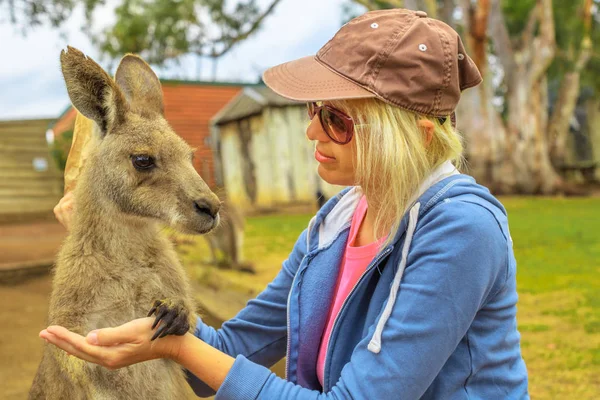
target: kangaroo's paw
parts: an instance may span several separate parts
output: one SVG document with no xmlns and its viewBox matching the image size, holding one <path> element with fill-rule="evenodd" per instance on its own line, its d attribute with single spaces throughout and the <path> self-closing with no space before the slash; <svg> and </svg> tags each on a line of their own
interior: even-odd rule
<svg viewBox="0 0 600 400">
<path fill-rule="evenodd" d="M 183 335 L 188 332 L 190 328 L 189 319 L 189 312 L 184 305 L 182 301 L 178 301 L 170 299 L 164 299 L 162 300 L 156 300 L 153 306 L 149 312 L 148 316 L 155 314 L 156 318 L 152 326 L 152 330 L 160 323 L 159 327 L 151 338 L 151 341 L 170 335 Z"/>
</svg>

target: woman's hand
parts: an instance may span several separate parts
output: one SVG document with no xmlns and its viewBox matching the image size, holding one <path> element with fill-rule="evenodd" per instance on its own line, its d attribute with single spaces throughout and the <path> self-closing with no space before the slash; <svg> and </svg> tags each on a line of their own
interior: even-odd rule
<svg viewBox="0 0 600 400">
<path fill-rule="evenodd" d="M 74 199 L 73 192 L 71 191 L 65 194 L 54 208 L 54 214 L 58 221 L 68 230 L 70 230 L 72 218 L 73 213 L 75 204 Z"/>
<path fill-rule="evenodd" d="M 120 368 L 144 361 L 160 358 L 173 358 L 178 355 L 182 336 L 168 336 L 154 341 L 150 340 L 155 330 L 151 328 L 154 318 L 140 318 L 115 328 L 108 328 L 92 331 L 85 337 L 58 326 L 51 326 L 40 332 L 39 336 L 70 354 L 82 359 L 102 366 L 112 370 Z"/>
</svg>

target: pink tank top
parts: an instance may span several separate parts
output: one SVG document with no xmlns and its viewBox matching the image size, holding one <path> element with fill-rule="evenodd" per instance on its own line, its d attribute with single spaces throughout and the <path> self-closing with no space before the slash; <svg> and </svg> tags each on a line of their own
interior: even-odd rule
<svg viewBox="0 0 600 400">
<path fill-rule="evenodd" d="M 317 361 L 317 376 L 322 386 L 323 384 L 324 368 L 328 344 L 334 322 L 345 300 L 367 267 L 377 254 L 379 247 L 385 239 L 385 238 L 367 245 L 358 247 L 353 246 L 360 226 L 362 223 L 368 207 L 366 199 L 364 195 L 360 200 L 353 216 L 348 240 L 339 273 L 336 287 L 325 329 L 321 341 Z"/>
</svg>

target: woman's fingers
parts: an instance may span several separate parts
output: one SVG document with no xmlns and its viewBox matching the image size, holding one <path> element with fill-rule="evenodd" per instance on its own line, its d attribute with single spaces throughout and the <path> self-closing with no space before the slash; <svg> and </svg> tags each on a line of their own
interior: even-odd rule
<svg viewBox="0 0 600 400">
<path fill-rule="evenodd" d="M 94 363 L 99 364 L 99 360 L 95 357 L 88 353 L 80 349 L 70 341 L 63 338 L 52 333 L 47 330 L 43 330 L 39 336 L 46 340 L 50 343 L 58 347 L 66 352 L 70 355 L 72 355 L 84 360 Z"/>
<path fill-rule="evenodd" d="M 90 345 L 86 342 L 84 337 L 76 333 L 72 332 L 65 328 L 60 326 L 50 326 L 45 330 L 59 339 L 63 342 L 68 344 L 80 352 L 84 352 L 93 356 L 98 356 L 98 349 Z"/>
<path fill-rule="evenodd" d="M 138 361 L 132 353 L 126 349 L 125 345 L 109 346 L 105 347 L 101 346 L 95 346 L 88 343 L 84 337 L 59 326 L 50 326 L 45 331 L 40 332 L 40 336 L 68 353 L 79 358 L 102 366 L 111 369 L 115 369 L 130 365 Z"/>
<path fill-rule="evenodd" d="M 87 342 L 94 345 L 107 346 L 123 343 L 137 343 L 141 342 L 147 338 L 151 332 L 151 323 L 154 318 L 141 318 L 129 322 L 118 327 L 100 329 L 92 331 L 86 337 Z"/>
<path fill-rule="evenodd" d="M 151 327 L 153 318 L 140 318 L 115 328 L 108 328 L 92 331 L 85 337 L 72 332 L 61 326 L 51 326 L 39 333 L 40 337 L 57 346 L 67 352 L 86 361 L 95 363 L 110 369 L 115 369 L 141 362 L 165 356 L 165 348 L 174 345 L 162 338 L 160 345 L 154 345 L 149 341 L 153 331 Z"/>
</svg>

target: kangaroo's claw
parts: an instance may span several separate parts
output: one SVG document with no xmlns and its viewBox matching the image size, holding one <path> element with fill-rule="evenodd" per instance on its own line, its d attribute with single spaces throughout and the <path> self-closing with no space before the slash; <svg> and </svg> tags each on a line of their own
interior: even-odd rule
<svg viewBox="0 0 600 400">
<path fill-rule="evenodd" d="M 190 328 L 189 319 L 189 313 L 181 301 L 176 301 L 168 299 L 163 300 L 156 300 L 148 314 L 148 317 L 155 313 L 156 317 L 151 329 L 155 329 L 159 324 L 159 327 L 151 338 L 151 341 L 171 334 L 181 336 L 188 332 Z"/>
</svg>

